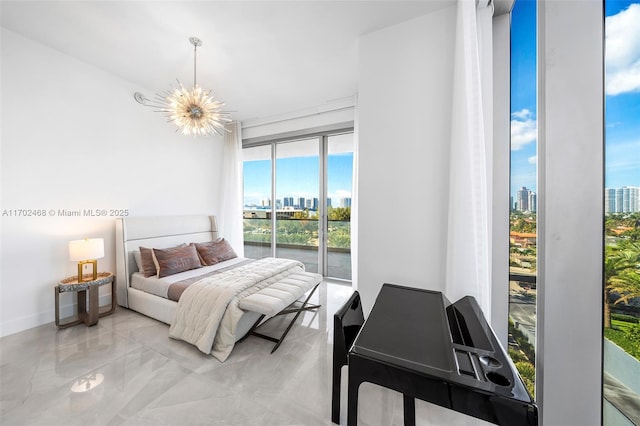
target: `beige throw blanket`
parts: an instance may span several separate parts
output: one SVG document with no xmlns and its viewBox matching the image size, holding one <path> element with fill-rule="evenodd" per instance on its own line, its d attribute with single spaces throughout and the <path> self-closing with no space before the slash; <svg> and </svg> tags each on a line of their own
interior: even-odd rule
<svg viewBox="0 0 640 426">
<path fill-rule="evenodd" d="M 229 355 L 235 343 L 237 324 L 244 312 L 237 306 L 240 300 L 276 282 L 293 273 L 303 271 L 305 266 L 298 261 L 288 259 L 264 258 L 225 272 L 205 278 L 189 286 L 180 297 L 175 318 L 170 328 L 170 337 L 191 343 L 204 353 L 210 353 L 223 362 Z"/>
</svg>

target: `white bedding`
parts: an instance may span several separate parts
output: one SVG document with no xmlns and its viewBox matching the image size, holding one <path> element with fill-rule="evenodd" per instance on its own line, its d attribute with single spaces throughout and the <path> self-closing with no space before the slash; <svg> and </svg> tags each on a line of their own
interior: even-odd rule
<svg viewBox="0 0 640 426">
<path fill-rule="evenodd" d="M 164 298 L 168 298 L 168 289 L 170 285 L 183 280 L 192 278 L 231 266 L 235 265 L 247 260 L 246 258 L 235 258 L 230 260 L 224 261 L 212 266 L 207 266 L 160 278 L 154 276 L 150 277 L 145 277 L 141 272 L 136 272 L 132 274 L 130 284 L 133 288 Z"/>
<path fill-rule="evenodd" d="M 298 261 L 288 259 L 264 258 L 256 261 L 203 279 L 187 288 L 180 299 L 175 319 L 170 328 L 170 337 L 186 341 L 197 346 L 203 353 L 210 353 L 221 361 L 227 360 L 236 340 L 236 330 L 238 323 L 244 312 L 238 305 L 242 298 L 251 295 L 280 280 L 294 273 L 304 271 L 304 265 Z"/>
<path fill-rule="evenodd" d="M 116 259 L 117 301 L 119 305 L 171 325 L 175 322 L 178 303 L 168 298 L 169 287 L 177 281 L 189 279 L 196 275 L 213 271 L 217 268 L 224 268 L 234 263 L 242 262 L 247 259 L 237 259 L 209 268 L 201 268 L 185 272 L 161 279 L 144 277 L 136 273 L 138 269 L 134 254 L 140 247 L 167 248 L 174 247 L 180 244 L 185 244 L 214 241 L 221 237 L 219 233 L 215 216 L 207 215 L 181 215 L 177 216 L 157 216 L 116 218 Z M 236 340 L 245 335 L 261 315 L 250 310 L 242 311 L 235 302 L 233 321 L 228 320 L 230 316 L 225 316 L 220 328 L 226 330 Z M 238 321 L 237 316 L 242 316 Z"/>
</svg>

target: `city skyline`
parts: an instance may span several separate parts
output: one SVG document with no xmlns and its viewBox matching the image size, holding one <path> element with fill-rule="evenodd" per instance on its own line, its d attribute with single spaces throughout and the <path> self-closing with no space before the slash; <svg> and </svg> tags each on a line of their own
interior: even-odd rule
<svg viewBox="0 0 640 426">
<path fill-rule="evenodd" d="M 276 209 L 289 209 L 317 211 L 320 203 L 318 198 L 309 198 L 301 197 L 297 198 L 288 196 L 276 199 L 275 205 Z M 327 197 L 327 206 L 330 206 L 334 208 L 340 208 L 351 207 L 351 197 L 345 197 L 335 198 Z M 272 203 L 270 198 L 266 198 L 257 203 L 245 203 L 244 208 L 248 207 L 258 209 L 266 209 L 272 207 Z"/>
<path fill-rule="evenodd" d="M 276 159 L 276 200 L 282 200 L 286 197 L 313 199 L 319 197 L 319 159 L 317 155 L 301 156 Z M 244 205 L 260 205 L 263 199 L 271 199 L 271 160 L 256 160 L 254 161 L 245 161 L 243 165 L 244 171 Z M 327 198 L 334 199 L 340 199 L 351 198 L 352 194 L 353 152 L 329 154 L 327 164 Z"/>
<path fill-rule="evenodd" d="M 640 212 L 640 187 L 628 186 L 612 188 L 605 188 L 604 200 L 605 206 L 605 213 L 631 213 Z"/>
</svg>

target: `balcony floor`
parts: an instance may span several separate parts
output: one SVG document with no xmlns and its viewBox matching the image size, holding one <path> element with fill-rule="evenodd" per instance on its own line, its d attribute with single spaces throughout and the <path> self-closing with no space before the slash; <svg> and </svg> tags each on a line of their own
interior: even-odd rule
<svg viewBox="0 0 640 426">
<path fill-rule="evenodd" d="M 318 272 L 318 253 L 317 249 L 313 250 L 285 247 L 281 247 L 277 249 L 276 257 L 295 259 L 300 261 L 305 264 L 306 270 L 310 272 Z M 329 271 L 328 276 L 332 278 L 351 280 L 351 252 L 329 252 Z M 245 257 L 256 259 L 271 256 L 270 246 L 266 246 L 250 244 L 244 244 Z"/>
</svg>

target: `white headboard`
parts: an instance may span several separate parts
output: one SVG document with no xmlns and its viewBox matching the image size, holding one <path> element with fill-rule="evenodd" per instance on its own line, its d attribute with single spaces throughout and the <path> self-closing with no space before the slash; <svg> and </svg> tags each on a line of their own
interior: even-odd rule
<svg viewBox="0 0 640 426">
<path fill-rule="evenodd" d="M 119 305 L 128 307 L 128 292 L 131 274 L 139 270 L 133 256 L 133 252 L 139 250 L 140 246 L 151 248 L 165 248 L 184 243 L 212 241 L 219 237 L 217 225 L 215 216 L 203 215 L 183 215 L 175 216 L 126 217 L 116 219 L 116 268 L 117 300 Z"/>
</svg>

